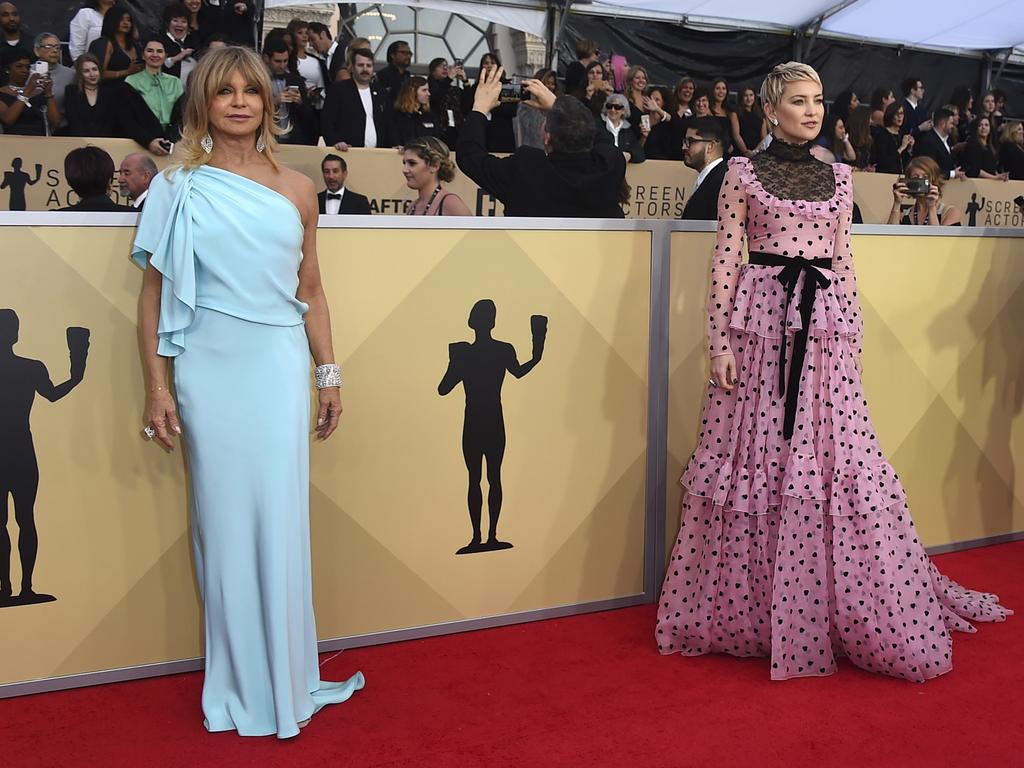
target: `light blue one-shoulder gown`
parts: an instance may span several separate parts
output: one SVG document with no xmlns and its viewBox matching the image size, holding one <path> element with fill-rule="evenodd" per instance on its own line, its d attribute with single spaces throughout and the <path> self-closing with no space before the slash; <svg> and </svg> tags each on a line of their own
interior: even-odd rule
<svg viewBox="0 0 1024 768">
<path fill-rule="evenodd" d="M 284 196 L 237 174 L 202 165 L 192 171 L 176 170 L 169 179 L 163 172 L 152 180 L 131 256 L 138 265 L 157 269 L 163 277 L 158 333 L 158 354 L 174 358 L 174 379 L 190 474 L 194 560 L 205 616 L 205 677 L 201 704 L 209 731 L 237 730 L 240 735 L 295 736 L 301 723 L 327 704 L 345 701 L 365 683 L 360 672 L 341 684 L 320 681 L 312 600 L 308 503 L 310 357 L 302 318 L 308 307 L 296 298 L 303 229 L 298 209 Z"/>
</svg>

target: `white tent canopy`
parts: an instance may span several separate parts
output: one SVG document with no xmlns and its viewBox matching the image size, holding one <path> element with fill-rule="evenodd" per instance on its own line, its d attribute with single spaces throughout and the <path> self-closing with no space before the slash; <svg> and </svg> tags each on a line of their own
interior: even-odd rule
<svg viewBox="0 0 1024 768">
<path fill-rule="evenodd" d="M 572 12 L 594 15 L 623 16 L 684 22 L 693 25 L 786 31 L 818 31 L 827 35 L 881 43 L 961 52 L 985 50 L 1005 50 L 1024 45 L 1024 0 L 833 0 L 624 0 L 595 2 L 571 2 Z M 565 3 L 540 0 L 408 0 L 406 6 L 452 12 L 515 28 L 542 37 L 547 35 L 548 11 L 551 6 L 563 10 Z M 266 0 L 267 7 L 314 4 L 323 0 Z"/>
</svg>

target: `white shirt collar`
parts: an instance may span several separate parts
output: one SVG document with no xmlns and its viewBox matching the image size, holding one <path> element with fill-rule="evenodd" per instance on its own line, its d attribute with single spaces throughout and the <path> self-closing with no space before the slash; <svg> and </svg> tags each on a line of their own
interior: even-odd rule
<svg viewBox="0 0 1024 768">
<path fill-rule="evenodd" d="M 141 207 L 145 199 L 148 195 L 148 187 L 143 193 L 133 200 L 132 203 L 133 207 L 137 209 Z"/>
<path fill-rule="evenodd" d="M 706 178 L 714 167 L 723 162 L 723 158 L 719 157 L 707 164 L 698 175 L 694 185 L 693 190 L 695 192 Z"/>
<path fill-rule="evenodd" d="M 327 61 L 330 62 L 330 61 L 338 47 L 339 44 L 337 40 L 335 40 L 327 51 L 326 56 Z"/>
</svg>

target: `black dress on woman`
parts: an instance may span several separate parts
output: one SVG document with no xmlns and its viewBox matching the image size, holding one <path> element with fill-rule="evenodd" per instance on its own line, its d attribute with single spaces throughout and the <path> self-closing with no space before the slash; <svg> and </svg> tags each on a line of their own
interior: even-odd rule
<svg viewBox="0 0 1024 768">
<path fill-rule="evenodd" d="M 994 175 L 998 173 L 998 162 L 995 152 L 987 146 L 981 144 L 975 140 L 969 140 L 962 156 L 962 168 L 968 178 L 979 178 L 981 170 Z"/>
<path fill-rule="evenodd" d="M 891 133 L 885 128 L 876 126 L 871 130 L 873 140 L 871 160 L 877 173 L 902 174 L 904 169 L 904 156 L 899 151 L 900 137 Z"/>
<path fill-rule="evenodd" d="M 762 137 L 763 118 L 757 112 L 741 110 L 737 112 L 740 135 L 747 149 L 752 152 L 757 148 L 761 141 Z"/>
<path fill-rule="evenodd" d="M 1018 144 L 1012 143 L 1005 143 L 1000 147 L 999 158 L 999 164 L 1003 171 L 1009 173 L 1009 180 L 1024 180 L 1024 147 Z"/>
</svg>

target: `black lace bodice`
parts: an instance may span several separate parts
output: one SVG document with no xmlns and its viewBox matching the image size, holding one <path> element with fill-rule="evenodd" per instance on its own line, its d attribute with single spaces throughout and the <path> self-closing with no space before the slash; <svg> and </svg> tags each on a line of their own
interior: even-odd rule
<svg viewBox="0 0 1024 768">
<path fill-rule="evenodd" d="M 765 151 L 755 154 L 752 159 L 754 171 L 763 188 L 772 195 L 782 200 L 826 201 L 832 198 L 835 193 L 835 176 L 831 166 L 813 157 L 810 152 L 814 142 L 793 146 L 775 137 Z"/>
</svg>

